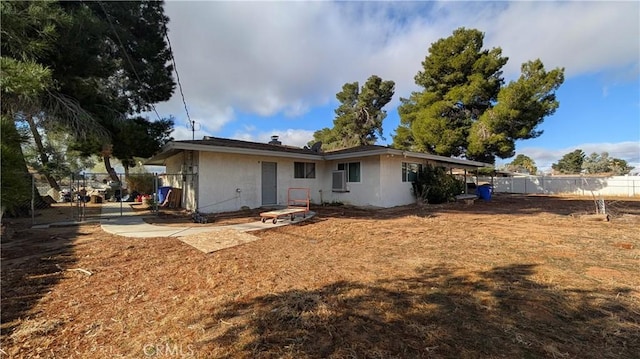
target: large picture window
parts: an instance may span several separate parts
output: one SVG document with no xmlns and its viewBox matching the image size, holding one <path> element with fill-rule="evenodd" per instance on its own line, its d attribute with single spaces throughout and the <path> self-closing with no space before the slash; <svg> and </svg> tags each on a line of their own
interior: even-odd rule
<svg viewBox="0 0 640 359">
<path fill-rule="evenodd" d="M 361 167 L 360 162 L 352 162 L 348 163 L 338 163 L 338 170 L 342 170 L 346 171 L 346 176 L 347 182 L 361 182 Z"/>
<path fill-rule="evenodd" d="M 315 178 L 315 163 L 301 162 L 294 162 L 294 178 Z"/>
<path fill-rule="evenodd" d="M 417 179 L 417 175 L 418 173 L 422 168 L 422 164 L 414 163 L 402 162 L 402 182 L 413 182 Z"/>
</svg>

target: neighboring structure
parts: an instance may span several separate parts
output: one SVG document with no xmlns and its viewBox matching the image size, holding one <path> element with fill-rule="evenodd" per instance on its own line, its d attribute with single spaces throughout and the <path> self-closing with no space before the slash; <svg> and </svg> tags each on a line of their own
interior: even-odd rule
<svg viewBox="0 0 640 359">
<path fill-rule="evenodd" d="M 411 183 L 419 167 L 428 163 L 452 169 L 471 170 L 492 165 L 484 163 L 421 153 L 404 151 L 381 146 L 370 145 L 329 152 L 322 152 L 318 143 L 310 149 L 282 145 L 274 135 L 270 143 L 260 143 L 212 137 L 206 137 L 202 140 L 173 141 L 167 144 L 160 153 L 146 161 L 146 165 L 165 165 L 167 175 L 162 185 L 183 188 L 182 205 L 187 209 L 210 213 L 238 210 L 244 206 L 254 208 L 287 203 L 287 188 L 300 187 L 310 188 L 312 203 L 338 202 L 359 206 L 390 207 L 416 202 L 411 192 Z"/>
</svg>

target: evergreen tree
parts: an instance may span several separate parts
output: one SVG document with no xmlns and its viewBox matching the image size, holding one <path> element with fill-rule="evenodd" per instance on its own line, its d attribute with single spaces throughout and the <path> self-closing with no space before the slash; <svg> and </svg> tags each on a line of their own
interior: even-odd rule
<svg viewBox="0 0 640 359">
<path fill-rule="evenodd" d="M 84 36 L 69 36 L 60 44 L 62 51 L 57 52 L 55 57 L 49 59 L 53 66 L 63 70 L 56 73 L 63 92 L 78 99 L 82 106 L 95 116 L 110 135 L 107 140 L 93 137 L 83 138 L 73 146 L 86 155 L 98 154 L 102 157 L 106 168 L 114 181 L 119 180 L 109 160 L 114 153 L 127 152 L 127 144 L 118 137 L 130 116 L 136 113 L 152 110 L 155 103 L 168 100 L 174 91 L 175 83 L 172 76 L 171 53 L 165 38 L 167 18 L 164 14 L 163 1 L 138 1 L 133 2 L 79 2 L 61 3 L 69 12 L 75 14 L 72 34 L 81 29 L 89 29 Z M 63 66 L 74 63 L 75 68 Z M 84 76 L 77 76 L 78 70 Z"/>
<path fill-rule="evenodd" d="M 415 77 L 415 82 L 424 90 L 412 93 L 408 99 L 402 98 L 399 113 L 401 122 L 394 137 L 394 147 L 432 153 L 445 156 L 463 156 L 467 158 L 494 163 L 495 157 L 506 158 L 514 155 L 516 140 L 534 138 L 542 134 L 535 129 L 546 117 L 554 113 L 559 104 L 555 97 L 555 90 L 564 82 L 563 69 L 555 69 L 547 73 L 540 59 L 522 64 L 522 74 L 519 79 L 504 86 L 501 69 L 509 59 L 504 57 L 500 48 L 483 49 L 484 34 L 477 30 L 458 28 L 450 37 L 436 41 L 429 49 L 429 54 L 422 63 L 423 68 Z"/>
<path fill-rule="evenodd" d="M 0 115 L 0 181 L 1 185 L 0 194 L 0 207 L 1 211 L 0 218 L 6 214 L 15 216 L 28 214 L 29 208 L 29 202 L 31 198 L 31 185 L 32 181 L 31 176 L 26 169 L 26 166 L 21 148 L 21 144 L 26 141 L 25 136 L 21 135 L 16 128 L 12 119 L 4 115 Z"/>
<path fill-rule="evenodd" d="M 42 99 L 48 97 L 53 89 L 52 70 L 35 60 L 51 51 L 55 51 L 54 43 L 58 37 L 58 28 L 68 22 L 68 17 L 52 2 L 0 2 L 0 15 L 2 26 L 0 30 L 0 93 L 2 98 L 0 115 L 2 119 L 1 140 L 2 149 L 1 202 L 2 212 L 16 215 L 28 213 L 28 201 L 31 197 L 31 176 L 28 171 L 21 146 L 28 140 L 27 136 L 15 126 L 14 121 L 40 111 Z M 58 185 L 51 175 L 45 173 L 46 178 L 54 188 Z M 43 204 L 37 195 L 36 200 L 38 205 Z"/>
<path fill-rule="evenodd" d="M 577 174 L 581 173 L 585 156 L 584 152 L 580 149 L 576 149 L 576 150 L 566 154 L 556 163 L 552 164 L 552 169 L 557 172 L 565 174 Z"/>
<path fill-rule="evenodd" d="M 523 154 L 518 154 L 513 161 L 506 165 L 506 169 L 510 171 L 519 173 L 526 172 L 532 175 L 536 175 L 538 170 L 534 160 L 531 158 Z"/>
<path fill-rule="evenodd" d="M 27 60 L 49 71 L 51 86 L 28 97 L 22 96 L 10 97 L 5 107 L 3 95 L 3 114 L 11 113 L 10 117 L 28 124 L 44 170 L 49 167 L 49 155 L 46 151 L 46 140 L 40 135 L 54 128 L 63 127 L 78 140 L 75 145 L 84 155 L 99 154 L 104 156 L 105 166 L 116 180 L 109 161 L 113 149 L 123 145 L 114 135 L 131 114 L 151 110 L 154 103 L 169 99 L 175 87 L 172 76 L 171 53 L 165 39 L 167 18 L 164 14 L 162 1 L 98 2 L 71 1 L 65 2 L 22 2 L 2 2 L 2 48 L 4 73 L 5 56 L 22 61 Z M 52 187 L 57 187 L 53 177 L 45 173 Z M 3 94 L 7 92 L 3 82 Z"/>
<path fill-rule="evenodd" d="M 611 161 L 611 172 L 613 175 L 620 176 L 629 174 L 635 167 L 631 166 L 629 166 L 626 160 L 616 158 L 612 158 Z"/>
<path fill-rule="evenodd" d="M 611 171 L 611 166 L 610 168 L 611 160 L 607 152 L 603 152 L 600 155 L 594 152 L 585 157 L 583 162 L 582 167 L 587 173 L 592 174 L 603 173 L 607 173 Z"/>
<path fill-rule="evenodd" d="M 135 157 L 147 158 L 152 156 L 156 153 L 167 143 L 173 139 L 170 135 L 173 129 L 173 119 L 163 119 L 159 121 L 151 121 L 142 117 L 135 117 L 124 122 L 115 135 L 119 140 L 121 146 L 114 146 L 113 151 L 113 156 L 119 159 L 123 165 L 125 170 L 125 176 L 128 177 L 129 169 L 136 166 L 136 162 Z"/>
<path fill-rule="evenodd" d="M 34 60 L 48 52 L 54 51 L 54 44 L 58 36 L 58 28 L 68 22 L 68 17 L 51 2 L 30 2 L 0 2 L 0 13 L 2 25 L 0 33 L 1 57 L 1 70 L 2 114 L 5 118 L 4 121 L 25 120 L 41 112 L 42 104 L 42 98 L 48 95 L 53 87 L 52 70 Z M 35 142 L 40 145 L 41 153 L 43 151 L 39 132 L 35 131 L 35 126 L 32 132 Z M 45 177 L 53 188 L 59 188 L 56 182 L 50 174 L 45 172 Z M 13 146 L 26 142 L 26 137 L 21 141 L 10 141 L 8 145 Z M 25 165 L 20 176 L 25 178 L 27 171 L 24 159 L 20 162 Z M 40 160 L 46 164 L 48 159 L 44 154 Z M 12 134 L 9 138 L 15 138 Z"/>
<path fill-rule="evenodd" d="M 583 170 L 590 174 L 601 174 L 624 175 L 629 173 L 633 169 L 625 160 L 609 157 L 608 152 L 602 152 L 600 155 L 594 152 L 584 159 L 582 167 Z"/>
<path fill-rule="evenodd" d="M 390 102 L 394 93 L 394 81 L 384 81 L 376 75 L 372 75 L 361 88 L 357 82 L 347 83 L 342 87 L 342 91 L 336 94 L 336 98 L 340 101 L 340 105 L 335 111 L 336 115 L 333 128 L 325 128 L 314 133 L 314 141 L 321 141 L 326 149 L 335 149 L 374 144 L 378 138 L 382 138 L 382 123 L 386 116 L 384 106 Z"/>
</svg>

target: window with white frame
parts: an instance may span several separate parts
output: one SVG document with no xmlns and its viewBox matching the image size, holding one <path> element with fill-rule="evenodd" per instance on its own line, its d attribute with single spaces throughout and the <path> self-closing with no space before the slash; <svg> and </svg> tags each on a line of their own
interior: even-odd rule
<svg viewBox="0 0 640 359">
<path fill-rule="evenodd" d="M 294 162 L 294 178 L 314 178 L 316 177 L 315 172 L 315 163 L 307 162 Z"/>
<path fill-rule="evenodd" d="M 346 172 L 346 178 L 347 182 L 361 182 L 361 166 L 360 162 L 351 162 L 347 163 L 338 163 L 338 170 Z"/>
<path fill-rule="evenodd" d="M 414 182 L 417 178 L 417 176 L 419 172 L 422 168 L 422 164 L 416 163 L 402 162 L 402 182 Z"/>
</svg>

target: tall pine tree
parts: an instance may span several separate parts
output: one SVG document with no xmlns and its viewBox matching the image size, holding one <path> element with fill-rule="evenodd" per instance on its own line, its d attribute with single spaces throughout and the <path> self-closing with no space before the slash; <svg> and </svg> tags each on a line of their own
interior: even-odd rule
<svg viewBox="0 0 640 359">
<path fill-rule="evenodd" d="M 416 150 L 447 156 L 458 156 L 494 163 L 495 157 L 506 158 L 514 155 L 516 140 L 536 137 L 543 133 L 535 129 L 545 118 L 553 113 L 559 105 L 554 93 L 564 80 L 563 69 L 557 69 L 547 72 L 539 59 L 522 65 L 522 74 L 519 79 L 504 86 L 502 69 L 509 59 L 502 56 L 501 48 L 483 49 L 484 34 L 478 30 L 459 28 L 450 37 L 436 41 L 429 49 L 429 54 L 422 63 L 423 68 L 415 77 L 415 82 L 424 90 L 412 93 L 408 99 L 401 99 L 402 103 L 398 110 L 401 122 L 393 139 L 395 148 Z"/>
<path fill-rule="evenodd" d="M 326 149 L 335 149 L 374 144 L 378 138 L 382 138 L 382 123 L 386 116 L 384 106 L 390 102 L 394 94 L 395 83 L 391 81 L 385 81 L 373 74 L 361 88 L 357 82 L 343 84 L 342 91 L 335 95 L 340 102 L 340 106 L 335 111 L 336 115 L 333 128 L 325 128 L 314 133 L 314 141 L 321 141 Z"/>
</svg>

